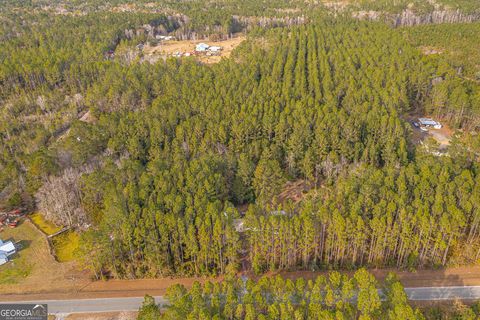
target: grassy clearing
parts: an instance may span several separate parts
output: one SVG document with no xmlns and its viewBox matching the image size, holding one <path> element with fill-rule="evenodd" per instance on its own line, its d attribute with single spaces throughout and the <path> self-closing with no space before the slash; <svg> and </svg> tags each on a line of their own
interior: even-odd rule
<svg viewBox="0 0 480 320">
<path fill-rule="evenodd" d="M 51 222 L 46 220 L 43 215 L 37 212 L 30 215 L 30 217 L 33 223 L 41 230 L 48 235 L 54 234 L 54 233 L 59 231 L 63 228 L 58 226 L 57 226 Z"/>
<path fill-rule="evenodd" d="M 79 236 L 77 232 L 72 231 L 68 231 L 51 238 L 56 257 L 59 262 L 67 262 L 75 260 L 74 251 L 79 247 Z M 62 229 L 62 227 L 57 226 L 53 223 L 45 219 L 41 213 L 35 213 L 30 216 L 34 224 L 41 230 L 48 235 L 54 234 Z"/>
<path fill-rule="evenodd" d="M 74 231 L 68 231 L 63 233 L 52 238 L 52 242 L 57 258 L 58 262 L 67 262 L 75 260 L 75 252 L 79 245 L 79 235 Z"/>
<path fill-rule="evenodd" d="M 11 261 L 4 265 L 0 266 L 0 285 L 15 284 L 28 277 L 31 273 L 37 259 L 39 251 L 44 251 L 45 242 L 40 233 L 29 223 L 23 222 L 16 228 L 12 229 L 8 228 L 0 233 L 0 238 L 3 240 L 10 240 L 16 243 L 20 248 L 16 254 L 10 257 Z"/>
<path fill-rule="evenodd" d="M 28 277 L 31 271 L 32 266 L 26 263 L 25 259 L 21 259 L 13 261 L 6 264 L 7 265 L 0 266 L 0 285 L 9 284 L 14 284 L 19 282 L 23 278 Z"/>
<path fill-rule="evenodd" d="M 0 233 L 1 240 L 11 240 L 21 246 L 17 253 L 11 257 L 11 261 L 4 265 L 0 266 L 0 296 L 3 294 L 14 294 L 39 293 L 53 290 L 66 291 L 85 286 L 90 280 L 90 274 L 79 269 L 75 261 L 61 263 L 57 262 L 51 254 L 47 241 L 42 233 L 30 220 L 26 219 L 18 227 L 13 229 L 7 228 Z"/>
</svg>

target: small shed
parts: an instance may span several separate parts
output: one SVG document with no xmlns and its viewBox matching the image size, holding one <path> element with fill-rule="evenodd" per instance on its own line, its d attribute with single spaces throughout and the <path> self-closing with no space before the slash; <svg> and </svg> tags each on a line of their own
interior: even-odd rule
<svg viewBox="0 0 480 320">
<path fill-rule="evenodd" d="M 210 46 L 208 44 L 202 43 L 200 43 L 196 45 L 196 49 L 194 49 L 198 52 L 204 52 L 208 50 Z"/>
<path fill-rule="evenodd" d="M 218 52 L 222 50 L 222 47 L 218 46 L 211 46 L 210 48 L 209 46 L 209 51 L 214 52 Z"/>
<path fill-rule="evenodd" d="M 222 50 L 223 48 L 224 47 L 216 46 L 212 46 L 208 48 L 210 49 L 209 50 L 213 52 L 218 52 Z"/>
</svg>

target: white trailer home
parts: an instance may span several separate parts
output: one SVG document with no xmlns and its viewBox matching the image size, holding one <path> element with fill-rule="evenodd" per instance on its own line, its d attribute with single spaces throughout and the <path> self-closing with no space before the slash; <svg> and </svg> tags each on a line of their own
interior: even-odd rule
<svg viewBox="0 0 480 320">
<path fill-rule="evenodd" d="M 441 129 L 442 127 L 442 125 L 438 122 L 430 118 L 418 118 L 420 126 L 422 126 L 428 128 Z"/>
</svg>

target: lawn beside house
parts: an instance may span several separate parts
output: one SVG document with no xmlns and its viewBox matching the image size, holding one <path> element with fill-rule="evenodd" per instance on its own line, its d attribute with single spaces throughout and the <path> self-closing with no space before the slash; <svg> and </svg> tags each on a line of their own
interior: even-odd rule
<svg viewBox="0 0 480 320">
<path fill-rule="evenodd" d="M 7 284 L 14 284 L 29 276 L 37 261 L 42 261 L 41 257 L 45 254 L 49 255 L 48 250 L 45 246 L 46 244 L 41 234 L 27 221 L 23 221 L 20 225 L 13 229 L 7 228 L 4 231 L 0 232 L 0 238 L 5 241 L 10 240 L 17 244 L 17 252 L 9 258 L 10 261 L 5 264 L 0 266 L 0 285 Z"/>
<path fill-rule="evenodd" d="M 57 290 L 70 290 L 78 286 L 82 286 L 89 282 L 89 274 L 79 269 L 78 265 L 75 261 L 59 263 L 52 256 L 45 236 L 34 226 L 30 220 L 25 219 L 15 228 L 8 228 L 0 233 L 0 238 L 5 241 L 12 240 L 17 246 L 17 253 L 11 256 L 11 261 L 5 264 L 0 266 L 0 294 L 6 294 L 31 293 L 48 291 L 54 288 Z M 60 250 L 63 261 L 68 260 L 68 256 L 64 257 L 65 253 Z M 69 241 L 71 236 L 66 237 Z M 71 248 L 69 245 L 65 248 Z"/>
</svg>

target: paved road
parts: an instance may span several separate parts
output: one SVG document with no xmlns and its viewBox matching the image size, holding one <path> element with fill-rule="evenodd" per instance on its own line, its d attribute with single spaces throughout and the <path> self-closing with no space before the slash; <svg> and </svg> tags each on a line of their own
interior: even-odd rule
<svg viewBox="0 0 480 320">
<path fill-rule="evenodd" d="M 136 311 L 142 303 L 144 297 L 130 297 L 128 298 L 109 298 L 87 299 L 60 300 L 28 301 L 18 301 L 18 303 L 44 303 L 48 304 L 48 313 L 55 314 L 84 313 L 123 311 Z M 459 286 L 455 287 L 430 287 L 404 288 L 410 300 L 424 301 L 445 300 L 452 300 L 456 299 L 465 300 L 480 299 L 480 286 L 472 286 L 462 287 Z M 155 299 L 158 305 L 166 305 L 166 300 L 161 296 L 156 296 Z M 12 303 L 11 301 L 5 303 Z"/>
<path fill-rule="evenodd" d="M 53 314 L 88 313 L 97 312 L 130 311 L 137 311 L 143 302 L 144 297 L 129 297 L 127 298 L 108 298 L 86 299 L 58 300 L 51 300 L 19 301 L 0 302 L 1 303 L 15 303 L 38 304 L 48 304 L 48 313 Z M 155 296 L 155 301 L 160 305 L 164 305 L 167 301 L 161 296 Z"/>
<path fill-rule="evenodd" d="M 427 287 L 409 288 L 405 288 L 405 292 L 410 300 L 415 300 L 419 301 L 424 300 L 432 301 L 437 300 L 452 300 L 456 299 L 465 300 L 480 299 L 480 286 L 454 286 L 450 287 Z"/>
</svg>

